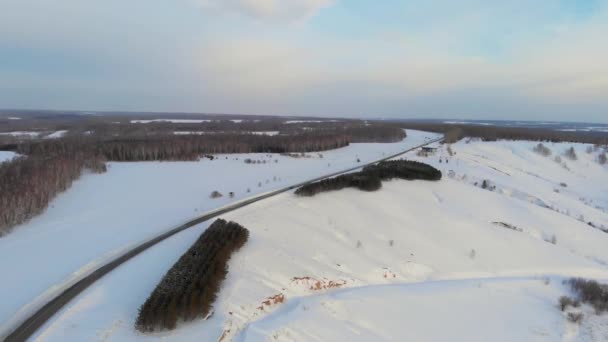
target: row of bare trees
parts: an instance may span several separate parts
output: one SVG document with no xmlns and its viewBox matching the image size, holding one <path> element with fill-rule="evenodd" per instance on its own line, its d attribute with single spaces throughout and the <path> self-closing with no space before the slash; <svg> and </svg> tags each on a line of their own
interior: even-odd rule
<svg viewBox="0 0 608 342">
<path fill-rule="evenodd" d="M 95 158 L 85 154 L 73 154 L 21 157 L 0 164 L 0 236 L 9 233 L 14 226 L 27 221 L 45 210 L 50 202 L 56 195 L 70 187 L 73 181 L 77 179 L 85 168 L 95 172 L 105 172 L 105 164 L 103 158 Z"/>
<path fill-rule="evenodd" d="M 249 231 L 236 223 L 217 219 L 180 258 L 166 274 L 145 302 L 140 308 L 138 317 L 136 321 L 136 329 L 142 332 L 150 332 L 175 329 L 178 321 L 190 321 L 207 316 L 211 310 L 221 286 L 228 272 L 228 261 L 233 253 L 242 247 L 248 239 Z"/>
<path fill-rule="evenodd" d="M 19 153 L 30 155 L 42 155 L 68 153 L 79 151 L 93 155 L 100 155 L 111 161 L 140 161 L 163 160 L 197 160 L 202 154 L 231 153 L 274 153 L 323 151 L 343 147 L 349 145 L 349 138 L 345 135 L 322 133 L 311 133 L 288 136 L 281 136 L 229 134 L 191 135 L 156 135 L 141 137 L 124 137 L 120 138 L 108 137 L 76 137 L 46 141 L 38 141 L 22 143 L 16 148 Z"/>
</svg>

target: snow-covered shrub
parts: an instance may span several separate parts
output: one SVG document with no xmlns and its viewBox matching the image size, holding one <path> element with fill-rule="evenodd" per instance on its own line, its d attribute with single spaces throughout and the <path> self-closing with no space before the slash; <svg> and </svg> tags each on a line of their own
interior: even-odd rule
<svg viewBox="0 0 608 342">
<path fill-rule="evenodd" d="M 577 156 L 575 149 L 572 147 L 571 147 L 564 152 L 564 156 L 571 160 L 577 160 L 578 157 Z"/>
<path fill-rule="evenodd" d="M 249 231 L 236 223 L 217 219 L 180 258 L 165 275 L 149 297 L 141 307 L 135 325 L 136 329 L 142 332 L 150 332 L 175 329 L 178 321 L 191 321 L 198 318 L 206 317 L 210 312 L 220 287 L 228 272 L 227 264 L 232 254 L 243 246 L 249 237 Z"/>
<path fill-rule="evenodd" d="M 590 305 L 595 309 L 598 314 L 603 313 L 608 311 L 608 285 L 604 284 L 601 284 L 594 280 L 588 280 L 580 278 L 573 278 L 566 281 L 566 282 L 574 292 L 576 296 L 576 300 Z"/>
<path fill-rule="evenodd" d="M 555 234 L 553 234 L 553 235 L 549 237 L 545 237 L 544 240 L 545 241 L 552 244 L 556 245 L 557 243 L 557 238 Z"/>
<path fill-rule="evenodd" d="M 580 306 L 580 301 L 571 298 L 566 296 L 563 296 L 559 298 L 559 303 L 560 309 L 561 311 L 565 311 L 568 307 L 575 307 L 575 308 Z"/>
<path fill-rule="evenodd" d="M 551 151 L 550 149 L 543 144 L 542 143 L 538 143 L 533 149 L 533 151 L 541 155 L 546 156 L 550 156 L 552 152 Z"/>
<path fill-rule="evenodd" d="M 606 165 L 608 161 L 608 156 L 607 158 L 606 152 L 602 152 L 604 153 L 600 153 L 598 157 L 598 163 L 601 165 Z"/>
<path fill-rule="evenodd" d="M 580 324 L 581 323 L 583 318 L 583 314 L 581 313 L 569 312 L 567 316 L 569 321 L 576 324 Z"/>
<path fill-rule="evenodd" d="M 213 191 L 210 195 L 210 198 L 214 199 L 217 198 L 223 197 L 223 196 L 220 192 L 216 190 L 217 191 Z"/>
</svg>

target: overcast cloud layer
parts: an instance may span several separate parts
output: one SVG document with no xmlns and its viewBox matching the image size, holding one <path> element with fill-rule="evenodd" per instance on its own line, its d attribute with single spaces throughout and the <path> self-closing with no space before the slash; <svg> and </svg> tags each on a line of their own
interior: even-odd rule
<svg viewBox="0 0 608 342">
<path fill-rule="evenodd" d="M 554 120 L 608 122 L 608 0 L 554 1 L 484 1 L 478 0 L 444 1 L 282 0 L 120 0 L 93 1 L 71 0 L 3 0 L 0 6 L 0 108 L 41 108 L 62 109 L 177 111 L 363 117 L 421 117 Z"/>
</svg>

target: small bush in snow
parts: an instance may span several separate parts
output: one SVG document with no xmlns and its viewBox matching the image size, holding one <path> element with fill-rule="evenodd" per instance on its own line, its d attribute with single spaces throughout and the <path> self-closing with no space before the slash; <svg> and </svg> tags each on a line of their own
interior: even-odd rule
<svg viewBox="0 0 608 342">
<path fill-rule="evenodd" d="M 606 165 L 608 161 L 608 158 L 605 151 L 598 156 L 598 163 L 601 165 Z"/>
<path fill-rule="evenodd" d="M 566 282 L 576 294 L 577 300 L 592 306 L 598 314 L 608 311 L 608 285 L 604 284 L 601 284 L 594 280 L 588 280 L 580 278 L 572 278 Z"/>
<path fill-rule="evenodd" d="M 569 148 L 569 149 L 564 152 L 564 156 L 571 160 L 577 160 L 577 155 L 575 149 L 572 147 Z"/>
<path fill-rule="evenodd" d="M 533 150 L 535 152 L 546 157 L 551 155 L 552 152 L 551 151 L 548 147 L 544 146 L 544 144 L 540 143 L 534 147 Z"/>
<path fill-rule="evenodd" d="M 579 313 L 569 312 L 567 315 L 569 321 L 576 324 L 580 324 L 581 323 L 583 318 L 583 314 L 581 313 Z"/>
<path fill-rule="evenodd" d="M 210 194 L 210 198 L 219 198 L 224 196 L 218 191 L 214 191 Z"/>
<path fill-rule="evenodd" d="M 575 308 L 580 306 L 580 301 L 571 298 L 566 296 L 563 296 L 559 298 L 559 306 L 561 311 L 565 311 L 568 307 L 575 307 Z"/>
<path fill-rule="evenodd" d="M 475 259 L 476 255 L 476 253 L 475 249 L 471 249 L 470 253 L 469 251 L 469 256 L 471 259 Z"/>
<path fill-rule="evenodd" d="M 451 145 L 448 145 L 447 150 L 447 151 L 450 156 L 453 156 L 454 154 L 453 149 L 452 151 Z"/>
<path fill-rule="evenodd" d="M 545 241 L 555 245 L 557 244 L 557 238 L 555 234 L 554 234 L 550 237 L 545 237 L 544 240 Z"/>
</svg>

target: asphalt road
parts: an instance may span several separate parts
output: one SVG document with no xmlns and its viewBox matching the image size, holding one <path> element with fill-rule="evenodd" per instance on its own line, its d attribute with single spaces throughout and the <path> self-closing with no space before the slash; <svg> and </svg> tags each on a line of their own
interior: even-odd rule
<svg viewBox="0 0 608 342">
<path fill-rule="evenodd" d="M 392 159 L 427 145 L 443 140 L 443 138 L 438 138 L 426 142 L 422 144 L 367 164 L 363 164 L 349 169 L 326 175 L 281 189 L 250 198 L 208 213 L 185 223 L 137 246 L 113 260 L 95 270 L 59 294 L 23 321 L 3 340 L 7 342 L 18 341 L 25 341 L 30 337 L 45 323 L 68 303 L 91 285 L 104 276 L 121 265 L 149 248 L 178 233 L 194 226 L 198 224 L 251 204 L 320 180 L 337 176 L 341 174 L 348 173 L 379 162 Z"/>
</svg>

